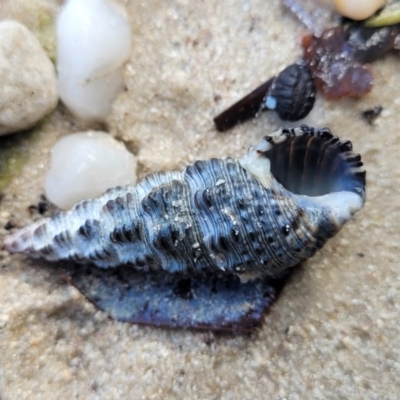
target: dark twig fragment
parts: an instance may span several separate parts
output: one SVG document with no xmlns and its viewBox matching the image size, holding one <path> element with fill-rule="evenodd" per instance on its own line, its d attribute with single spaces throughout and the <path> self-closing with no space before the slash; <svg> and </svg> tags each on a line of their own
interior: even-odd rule
<svg viewBox="0 0 400 400">
<path fill-rule="evenodd" d="M 268 90 L 272 84 L 275 77 L 273 77 L 265 82 L 243 98 L 214 118 L 214 122 L 218 131 L 224 131 L 229 129 L 236 125 L 254 117 L 261 111 L 263 101 L 267 94 Z"/>
</svg>

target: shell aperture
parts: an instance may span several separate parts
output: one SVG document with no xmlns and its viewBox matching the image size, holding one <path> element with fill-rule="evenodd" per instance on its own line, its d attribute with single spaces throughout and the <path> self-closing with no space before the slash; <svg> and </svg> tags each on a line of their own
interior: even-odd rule
<svg viewBox="0 0 400 400">
<path fill-rule="evenodd" d="M 101 268 L 129 265 L 138 270 L 177 272 L 221 271 L 226 273 L 278 276 L 281 272 L 310 257 L 331 237 L 363 206 L 365 199 L 365 175 L 360 156 L 353 153 L 351 143 L 334 137 L 327 128 L 320 130 L 303 126 L 295 129 L 285 128 L 267 136 L 257 145 L 251 148 L 240 161 L 234 159 L 198 161 L 181 172 L 166 172 L 148 176 L 137 186 L 110 189 L 101 197 L 79 203 L 70 210 L 36 222 L 5 238 L 4 247 L 9 251 L 51 261 L 71 261 L 78 264 L 92 264 Z"/>
<path fill-rule="evenodd" d="M 303 126 L 298 129 L 283 129 L 264 138 L 258 145 L 251 148 L 241 161 L 242 165 L 267 188 L 280 182 L 290 193 L 297 195 L 297 204 L 304 202 L 330 209 L 343 224 L 349 220 L 353 214 L 361 209 L 365 201 L 365 173 L 360 156 L 352 152 L 352 144 L 348 141 L 341 141 L 332 135 L 328 129 L 316 130 Z M 336 228 L 341 228 L 340 222 Z M 273 176 L 275 181 L 270 181 Z"/>
</svg>

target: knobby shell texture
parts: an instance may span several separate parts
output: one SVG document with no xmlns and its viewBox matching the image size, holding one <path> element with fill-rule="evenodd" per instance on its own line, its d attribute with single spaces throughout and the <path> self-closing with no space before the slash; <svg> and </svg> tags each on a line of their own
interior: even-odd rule
<svg viewBox="0 0 400 400">
<path fill-rule="evenodd" d="M 261 329 L 253 336 L 221 336 L 138 327 L 112 321 L 92 306 L 71 286 L 62 284 L 58 270 L 38 262 L 32 263 L 25 258 L 0 252 L 0 390 L 2 399 L 43 398 L 125 399 L 133 397 L 147 399 L 258 399 L 262 398 L 291 399 L 312 398 L 397 399 L 400 388 L 400 329 L 399 325 L 400 283 L 398 278 L 400 231 L 400 207 L 395 185 L 400 181 L 399 163 L 400 145 L 396 132 L 400 110 L 396 89 L 400 84 L 399 59 L 393 55 L 374 62 L 374 86 L 370 93 L 358 100 L 344 99 L 332 102 L 318 96 L 307 124 L 315 126 L 327 126 L 340 137 L 350 139 L 368 167 L 368 199 L 362 211 L 294 274 L 269 312 Z M 119 98 L 108 121 L 109 130 L 138 152 L 140 179 L 154 171 L 179 170 L 196 160 L 243 155 L 250 143 L 258 143 L 265 133 L 277 130 L 281 125 L 275 113 L 267 113 L 224 134 L 215 131 L 211 118 L 269 77 L 277 74 L 302 54 L 296 39 L 307 32 L 300 22 L 277 1 L 255 1 L 244 3 L 235 1 L 167 2 L 149 0 L 145 2 L 124 2 L 132 31 L 133 46 L 126 72 L 127 91 Z M 43 125 L 37 140 L 29 146 L 30 161 L 4 193 L 0 208 L 0 239 L 10 232 L 3 228 L 10 220 L 20 228 L 40 217 L 29 212 L 29 206 L 37 204 L 43 191 L 45 171 L 49 166 L 49 150 L 62 135 L 87 128 L 59 108 Z M 26 11 L 35 3 L 20 0 L 2 0 L 0 17 L 19 19 L 34 33 L 39 30 L 37 14 Z M 384 107 L 381 114 L 370 126 L 359 114 L 378 105 Z M 34 4 L 46 11 L 57 9 L 59 1 L 39 0 Z"/>
<path fill-rule="evenodd" d="M 158 326 L 230 331 L 250 331 L 261 323 L 263 314 L 279 293 L 291 267 L 312 256 L 362 207 L 365 199 L 365 171 L 360 156 L 352 152 L 352 142 L 341 141 L 326 129 L 317 130 L 304 125 L 296 129 L 284 128 L 263 138 L 259 144 L 252 146 L 239 161 L 231 158 L 198 161 L 181 172 L 168 172 L 149 175 L 137 186 L 115 187 L 99 198 L 81 202 L 70 210 L 38 221 L 5 238 L 3 247 L 11 252 L 20 252 L 32 257 L 61 262 L 70 282 L 82 292 L 91 302 L 117 320 Z"/>
<path fill-rule="evenodd" d="M 304 125 L 296 129 L 285 128 L 264 137 L 258 145 L 251 147 L 240 161 L 234 159 L 198 161 L 181 172 L 168 172 L 149 175 L 137 187 L 129 186 L 111 189 L 99 198 L 80 202 L 71 210 L 37 222 L 7 237 L 4 242 L 4 248 L 13 253 L 21 252 L 35 258 L 41 258 L 51 261 L 69 261 L 106 268 L 128 264 L 143 270 L 163 270 L 171 273 L 216 270 L 233 273 L 277 276 L 286 269 L 310 257 L 341 229 L 345 222 L 362 207 L 365 199 L 365 172 L 360 156 L 352 152 L 352 143 L 335 138 L 328 129 L 317 130 Z"/>
</svg>

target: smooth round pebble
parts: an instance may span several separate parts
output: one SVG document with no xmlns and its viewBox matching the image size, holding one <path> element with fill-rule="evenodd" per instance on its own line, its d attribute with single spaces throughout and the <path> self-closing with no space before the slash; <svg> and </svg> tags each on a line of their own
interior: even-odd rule
<svg viewBox="0 0 400 400">
<path fill-rule="evenodd" d="M 338 12 L 344 16 L 354 20 L 362 20 L 367 18 L 371 16 L 386 4 L 387 0 L 333 0 Z"/>
<path fill-rule="evenodd" d="M 37 39 L 25 26 L 15 21 L 0 22 L 0 80 L 1 84 L 0 97 L 0 135 L 29 129 L 37 122 L 56 107 L 58 100 L 57 86 L 55 68 Z"/>
<path fill-rule="evenodd" d="M 90 198 L 97 198 L 108 189 L 117 186 L 136 185 L 136 172 L 137 158 L 126 149 L 124 144 L 116 140 L 106 133 L 98 131 L 88 131 L 72 134 L 64 137 L 56 143 L 52 150 L 51 167 L 46 176 L 45 191 L 47 198 L 55 205 L 63 209 L 68 209 L 78 202 Z"/>
<path fill-rule="evenodd" d="M 60 13 L 57 25 L 58 53 L 57 60 L 59 90 L 61 99 L 74 115 L 83 120 L 104 120 L 111 111 L 112 103 L 124 87 L 123 76 L 123 66 L 129 58 L 131 49 L 131 37 L 130 28 L 126 20 L 113 9 L 107 0 L 68 0 Z"/>
</svg>

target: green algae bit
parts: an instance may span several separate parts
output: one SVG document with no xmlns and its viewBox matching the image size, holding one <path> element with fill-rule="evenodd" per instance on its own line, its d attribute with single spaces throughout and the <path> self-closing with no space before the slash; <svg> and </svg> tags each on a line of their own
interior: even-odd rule
<svg viewBox="0 0 400 400">
<path fill-rule="evenodd" d="M 43 11 L 38 14 L 39 28 L 38 38 L 46 52 L 49 57 L 54 64 L 56 60 L 56 47 L 57 49 L 56 40 L 56 31 L 54 18 L 49 11 Z"/>
<path fill-rule="evenodd" d="M 24 2 L 23 6 L 24 14 L 31 16 L 33 23 L 27 26 L 37 38 L 53 63 L 55 63 L 56 59 L 57 40 L 56 39 L 56 16 L 54 10 L 47 6 L 46 3 L 41 0 L 32 0 Z"/>
<path fill-rule="evenodd" d="M 0 195 L 14 177 L 18 175 L 29 158 L 33 142 L 40 140 L 41 135 L 46 135 L 46 130 L 53 116 L 56 112 L 57 108 L 37 122 L 35 126 L 29 130 L 12 134 L 10 135 L 0 136 Z"/>
<path fill-rule="evenodd" d="M 21 170 L 29 158 L 29 145 L 36 135 L 34 131 L 29 132 L 24 132 L 15 134 L 8 136 L 4 136 L 0 137 L 0 193 L 2 193 L 5 188 L 9 183 Z"/>
<path fill-rule="evenodd" d="M 400 23 L 400 2 L 396 1 L 386 7 L 379 13 L 369 18 L 364 22 L 364 26 L 371 28 L 376 28 L 394 25 Z"/>
</svg>

